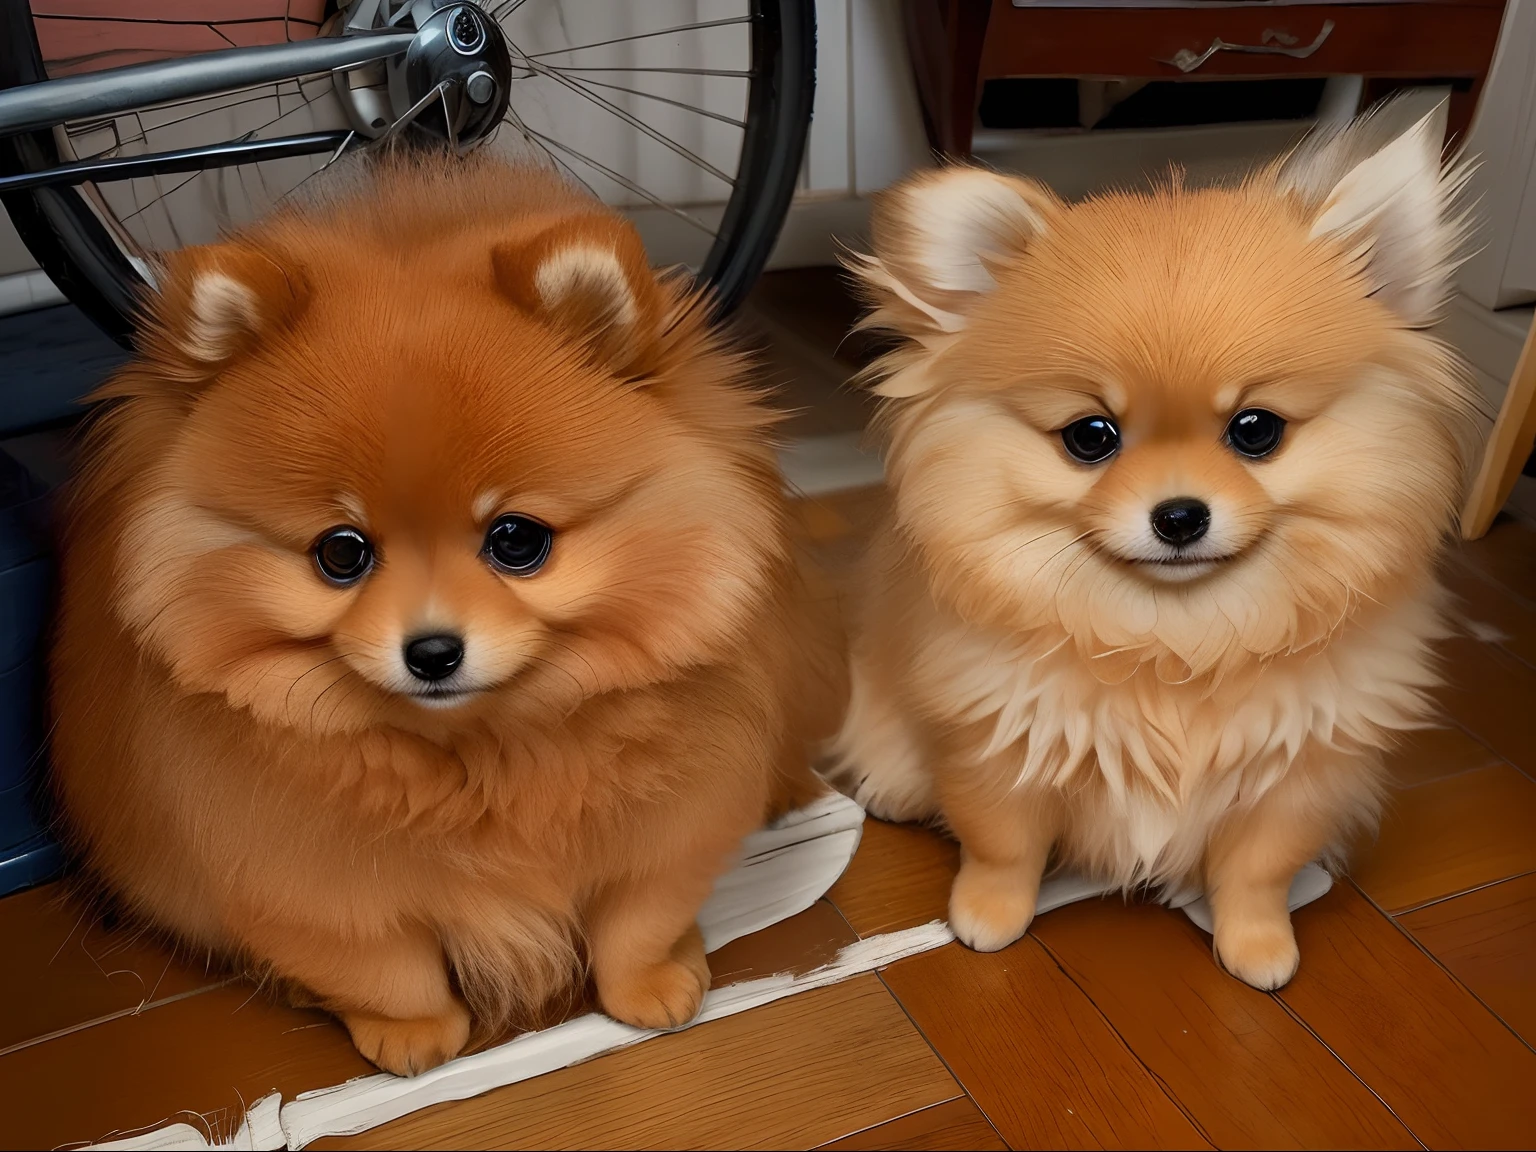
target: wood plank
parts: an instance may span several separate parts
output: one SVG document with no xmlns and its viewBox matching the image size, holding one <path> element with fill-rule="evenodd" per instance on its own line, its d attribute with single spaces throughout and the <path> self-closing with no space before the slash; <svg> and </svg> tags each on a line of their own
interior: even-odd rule
<svg viewBox="0 0 1536 1152">
<path fill-rule="evenodd" d="M 0 1148 L 50 1148 L 182 1121 L 208 1127 L 210 1135 L 228 1138 L 238 1126 L 244 1106 L 275 1090 L 286 1097 L 317 1087 L 334 1084 L 374 1071 L 354 1050 L 344 1029 L 324 1014 L 275 1006 L 264 993 L 243 985 L 214 989 L 137 1016 L 124 1017 L 0 1056 Z"/>
<path fill-rule="evenodd" d="M 807 498 L 799 498 L 791 502 L 791 510 L 808 540 L 816 544 L 828 544 L 843 539 L 852 533 L 852 526 L 837 509 L 833 502 L 825 498 Z"/>
<path fill-rule="evenodd" d="M 12 1052 L 0 1061 L 0 1146 L 25 1146 L 52 1132 L 44 1146 L 75 1140 L 99 1139 L 109 1132 L 153 1126 L 182 1110 L 209 1114 L 212 1124 L 227 1135 L 239 1123 L 241 1101 L 248 1103 L 279 1086 L 289 1095 L 337 1083 L 372 1069 L 353 1052 L 345 1032 L 324 1014 L 289 1010 L 242 980 L 222 990 L 163 1004 L 153 1012 L 119 1019 Z M 824 899 L 803 913 L 718 949 L 710 958 L 716 985 L 779 972 L 808 970 L 832 959 L 840 948 L 858 939 L 835 908 Z M 0 903 L 8 928 L 40 924 L 53 930 L 39 939 L 22 934 L 0 963 L 24 977 L 39 967 L 36 958 L 74 923 L 67 908 L 34 889 L 11 910 L 12 899 Z M 79 989 L 83 1012 L 112 992 L 131 1009 L 139 997 L 123 1000 L 138 987 L 110 983 L 90 959 L 94 952 L 53 975 L 44 1009 L 68 1007 Z M 37 1012 L 23 996 L 7 1004 L 0 1018 L 13 1033 Z M 154 974 L 164 969 L 164 956 L 143 944 L 137 967 Z M 135 1054 L 133 1075 L 115 1079 L 110 1073 L 126 1052 Z M 68 1097 L 89 1093 L 90 1106 L 81 1108 Z M 286 1070 L 278 1081 L 271 1080 L 271 1069 L 280 1065 Z M 87 1078 L 69 1083 L 71 1067 Z M 173 1011 L 164 1022 L 149 1020 L 163 1011 Z M 25 1139 L 8 1140 L 12 1125 Z M 152 1063 L 139 1065 L 139 1052 Z"/>
<path fill-rule="evenodd" d="M 871 974 L 657 1039 L 470 1100 L 430 1108 L 354 1137 L 321 1139 L 310 1148 L 554 1148 L 808 1148 L 959 1095 L 958 1086 L 877 978 Z"/>
<path fill-rule="evenodd" d="M 851 537 L 861 548 L 887 509 L 890 497 L 882 485 L 866 485 L 795 499 L 790 502 L 812 540 L 820 542 L 829 542 Z"/>
<path fill-rule="evenodd" d="M 822 1149 L 855 1152 L 882 1150 L 1004 1150 L 1008 1147 L 972 1100 L 963 1096 L 864 1130 L 839 1140 L 822 1145 Z"/>
<path fill-rule="evenodd" d="M 801 974 L 832 961 L 841 948 L 857 941 L 858 937 L 832 904 L 824 898 L 803 912 L 759 931 L 733 941 L 711 953 L 708 959 L 714 987 L 785 972 Z"/>
<path fill-rule="evenodd" d="M 225 977 L 179 959 L 153 935 L 131 929 L 107 927 L 97 912 L 70 898 L 62 884 L 49 884 L 6 897 L 0 903 L 0 988 L 5 989 L 5 1003 L 0 1012 L 0 1053 L 29 1042 L 148 1005 L 178 999 L 223 982 Z"/>
<path fill-rule="evenodd" d="M 882 978 L 1011 1148 L 1208 1147 L 1208 1142 L 1034 937 L 992 954 L 975 953 L 956 943 L 886 968 Z"/>
<path fill-rule="evenodd" d="M 1536 1140 L 1536 1055 L 1350 883 L 1341 883 L 1295 920 L 1303 962 L 1297 977 L 1277 994 L 1383 1101 L 1423 1144 L 1432 1148 L 1529 1148 Z"/>
<path fill-rule="evenodd" d="M 1479 539 L 1461 543 L 1457 556 L 1503 587 L 1507 591 L 1527 601 L 1536 601 L 1536 531 L 1517 519 L 1508 515 L 1497 518 L 1488 532 Z"/>
<path fill-rule="evenodd" d="M 1536 875 L 1526 875 L 1416 910 L 1399 917 L 1399 923 L 1530 1044 L 1536 1044 Z"/>
<path fill-rule="evenodd" d="M 799 512 L 814 558 L 839 594 L 853 604 L 861 593 L 862 563 L 868 540 L 888 503 L 888 495 L 883 486 L 876 485 L 830 492 L 798 501 Z"/>
<path fill-rule="evenodd" d="M 1444 582 L 1458 599 L 1452 609 L 1455 617 L 1472 636 L 1494 644 L 1528 665 L 1536 668 L 1536 608 L 1527 597 L 1536 593 L 1536 586 L 1514 591 L 1508 590 L 1464 555 L 1444 568 Z"/>
<path fill-rule="evenodd" d="M 1350 872 L 1356 883 L 1381 907 L 1396 912 L 1536 870 L 1536 782 L 1506 764 L 1498 764 L 1397 792 L 1392 798 L 1376 840 L 1359 846 Z"/>
<path fill-rule="evenodd" d="M 958 867 L 958 847 L 953 841 L 926 827 L 892 824 L 870 818 L 865 821 L 862 841 L 848 868 L 827 896 L 862 938 L 947 918 L 949 888 Z"/>
<path fill-rule="evenodd" d="M 1393 783 L 1400 787 L 1411 787 L 1449 776 L 1498 763 L 1499 757 L 1459 728 L 1450 727 L 1421 730 L 1407 733 L 1402 744 L 1389 754 L 1387 764 Z"/>
<path fill-rule="evenodd" d="M 1444 642 L 1440 647 L 1446 658 L 1444 673 L 1447 683 L 1437 694 L 1446 712 L 1463 728 L 1508 761 L 1530 774 L 1536 774 L 1536 725 L 1530 723 L 1530 703 L 1536 699 L 1536 671 L 1498 647 L 1463 637 Z"/>
<path fill-rule="evenodd" d="M 1039 918 L 1031 930 L 1140 1060 L 1218 1147 L 1290 1147 L 1418 1148 L 1412 1136 L 1366 1088 L 1272 997 L 1246 986 L 1218 968 L 1208 939 L 1182 914 L 1162 907 L 1107 898 L 1067 906 Z"/>
</svg>

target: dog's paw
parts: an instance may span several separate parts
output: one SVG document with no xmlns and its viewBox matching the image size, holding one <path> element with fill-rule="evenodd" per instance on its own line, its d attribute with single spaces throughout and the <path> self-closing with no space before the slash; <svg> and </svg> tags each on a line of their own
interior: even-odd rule
<svg viewBox="0 0 1536 1152">
<path fill-rule="evenodd" d="M 1016 870 L 967 861 L 962 866 L 952 888 L 949 910 L 950 924 L 958 939 L 974 950 L 982 952 L 998 951 L 1020 938 L 1028 928 L 1034 916 L 1039 883 L 1031 883 Z"/>
<path fill-rule="evenodd" d="M 698 1014 L 709 984 L 709 974 L 700 949 L 699 963 L 689 956 L 679 959 L 671 959 L 598 982 L 598 995 L 604 1011 L 616 1020 L 641 1028 L 666 1030 L 680 1027 L 690 1021 Z"/>
<path fill-rule="evenodd" d="M 1214 953 L 1219 964 L 1228 972 L 1256 989 L 1269 992 L 1284 986 L 1295 974 L 1299 966 L 1299 951 L 1289 919 L 1275 920 L 1249 920 L 1226 924 L 1218 923 L 1214 941 Z"/>
<path fill-rule="evenodd" d="M 458 1055 L 468 1041 L 470 1030 L 470 1016 L 464 1006 L 455 1004 L 452 1012 L 441 1016 L 406 1019 L 398 1019 L 360 1012 L 342 1012 L 341 1016 L 360 1054 L 383 1070 L 401 1076 L 413 1076 L 429 1070 Z"/>
</svg>

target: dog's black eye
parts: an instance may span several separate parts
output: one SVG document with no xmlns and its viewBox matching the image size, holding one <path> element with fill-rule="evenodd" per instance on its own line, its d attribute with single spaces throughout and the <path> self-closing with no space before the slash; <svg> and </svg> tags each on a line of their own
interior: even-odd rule
<svg viewBox="0 0 1536 1152">
<path fill-rule="evenodd" d="M 1228 442 L 1235 451 L 1250 458 L 1261 458 L 1275 451 L 1281 442 L 1286 424 L 1283 418 L 1268 410 L 1252 408 L 1243 410 L 1235 415 L 1228 426 L 1226 435 Z"/>
<path fill-rule="evenodd" d="M 361 532 L 351 526 L 340 526 L 328 530 L 319 537 L 312 549 L 317 566 L 326 579 L 334 583 L 344 585 L 353 583 L 369 572 L 374 560 L 373 546 Z"/>
<path fill-rule="evenodd" d="M 1120 442 L 1119 431 L 1108 418 L 1101 416 L 1091 416 L 1074 422 L 1063 429 L 1061 435 L 1067 451 L 1076 459 L 1085 463 L 1098 463 L 1108 458 L 1118 449 Z"/>
<path fill-rule="evenodd" d="M 553 533 L 548 527 L 530 518 L 514 514 L 499 516 L 488 529 L 484 551 L 498 567 L 513 574 L 524 576 L 532 575 L 544 564 L 551 550 Z"/>
</svg>

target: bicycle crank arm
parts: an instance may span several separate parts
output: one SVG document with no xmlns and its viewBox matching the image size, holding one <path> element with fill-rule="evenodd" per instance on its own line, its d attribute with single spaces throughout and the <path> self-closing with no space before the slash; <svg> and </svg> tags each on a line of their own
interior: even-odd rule
<svg viewBox="0 0 1536 1152">
<path fill-rule="evenodd" d="M 226 49 L 199 55 L 124 67 L 21 86 L 0 92 L 0 136 L 19 134 L 75 120 L 112 116 L 151 105 L 206 96 L 233 89 L 280 81 L 307 74 L 347 69 L 405 54 L 417 36 L 414 30 L 363 34 L 254 47 Z"/>
<path fill-rule="evenodd" d="M 260 140 L 238 141 L 144 155 L 68 163 L 32 172 L 0 176 L 0 194 L 23 191 L 37 187 L 126 180 L 151 175 L 197 171 L 326 152 L 337 153 L 353 140 L 357 134 L 347 131 L 331 131 Z"/>
</svg>

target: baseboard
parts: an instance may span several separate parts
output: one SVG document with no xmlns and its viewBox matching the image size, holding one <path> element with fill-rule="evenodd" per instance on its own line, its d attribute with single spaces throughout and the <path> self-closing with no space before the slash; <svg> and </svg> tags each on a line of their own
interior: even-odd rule
<svg viewBox="0 0 1536 1152">
<path fill-rule="evenodd" d="M 868 238 L 870 202 L 867 198 L 810 194 L 797 197 L 791 206 L 767 266 L 771 270 L 834 265 L 845 246 L 862 247 Z"/>
</svg>

